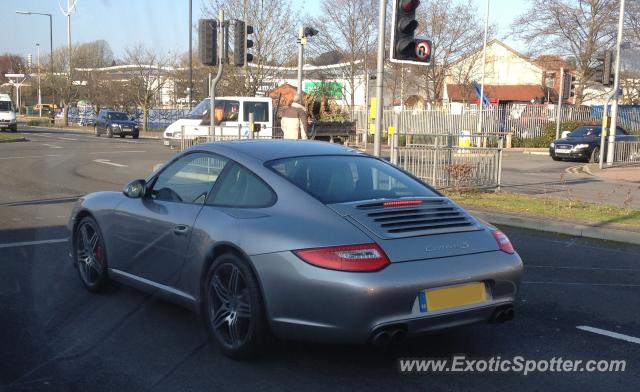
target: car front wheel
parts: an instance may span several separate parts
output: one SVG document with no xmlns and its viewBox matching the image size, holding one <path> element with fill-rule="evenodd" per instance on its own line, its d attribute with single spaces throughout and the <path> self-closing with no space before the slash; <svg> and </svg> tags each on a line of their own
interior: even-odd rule
<svg viewBox="0 0 640 392">
<path fill-rule="evenodd" d="M 589 161 L 591 163 L 599 163 L 600 157 L 600 147 L 595 147 L 592 152 L 590 156 Z"/>
<path fill-rule="evenodd" d="M 106 135 L 108 138 L 112 138 L 113 136 L 113 131 L 111 127 L 107 127 L 107 130 Z"/>
<path fill-rule="evenodd" d="M 74 261 L 79 273 L 81 279 L 84 285 L 89 291 L 96 292 L 102 289 L 105 285 L 108 279 L 107 274 L 107 259 L 104 241 L 96 221 L 90 217 L 84 217 L 75 230 L 74 239 Z"/>
<path fill-rule="evenodd" d="M 264 312 L 260 290 L 252 271 L 246 263 L 234 254 L 223 254 L 215 260 L 208 271 L 204 293 L 205 297 L 204 304 L 204 320 L 209 334 L 226 356 L 236 359 L 248 359 L 254 357 L 260 350 L 263 344 L 266 331 L 264 319 Z"/>
</svg>

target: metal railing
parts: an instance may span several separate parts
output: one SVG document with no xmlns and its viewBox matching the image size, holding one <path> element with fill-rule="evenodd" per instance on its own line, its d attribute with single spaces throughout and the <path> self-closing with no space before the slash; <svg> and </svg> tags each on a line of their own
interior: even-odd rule
<svg viewBox="0 0 640 392">
<path fill-rule="evenodd" d="M 615 144 L 613 161 L 614 165 L 627 164 L 640 164 L 640 141 L 616 141 Z"/>
<path fill-rule="evenodd" d="M 207 127 L 209 134 L 207 135 L 203 135 L 189 136 L 185 134 L 185 126 L 181 126 L 181 136 L 179 148 L 180 151 L 184 150 L 198 144 L 205 143 L 223 141 L 252 140 L 272 140 L 282 139 L 282 136 L 272 136 L 278 134 L 278 128 L 274 127 L 272 131 L 272 135 L 265 135 L 255 134 L 251 132 L 245 132 L 247 127 L 240 124 L 238 126 L 228 127 L 223 126 Z"/>
<path fill-rule="evenodd" d="M 525 139 L 542 136 L 545 126 L 555 123 L 557 115 L 557 105 L 506 104 L 479 111 L 475 105 L 461 106 L 446 105 L 442 107 L 425 110 L 407 110 L 400 112 L 400 121 L 402 125 L 402 133 L 414 135 L 441 133 L 457 134 L 464 130 L 476 134 L 479 115 L 483 116 L 483 133 L 513 133 L 514 137 Z M 560 121 L 592 122 L 601 122 L 602 108 L 568 105 L 562 107 Z M 640 107 L 621 107 L 618 118 L 618 123 L 630 133 L 640 133 Z M 354 112 L 352 120 L 356 122 L 356 128 L 361 133 L 368 131 L 368 111 L 360 110 Z M 385 130 L 392 126 L 395 110 L 384 110 L 383 126 Z"/>
</svg>

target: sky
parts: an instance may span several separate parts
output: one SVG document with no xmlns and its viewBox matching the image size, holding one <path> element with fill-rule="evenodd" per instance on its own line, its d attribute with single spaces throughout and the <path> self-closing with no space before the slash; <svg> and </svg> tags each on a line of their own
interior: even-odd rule
<svg viewBox="0 0 640 392">
<path fill-rule="evenodd" d="M 124 55 L 126 48 L 139 44 L 156 48 L 160 53 L 181 54 L 188 51 L 188 0 L 78 0 L 76 13 L 71 17 L 71 34 L 72 42 L 86 42 L 103 39 L 108 41 L 117 58 Z M 47 16 L 30 15 L 18 15 L 14 11 L 28 11 L 46 13 L 51 13 L 53 18 L 53 49 L 67 44 L 67 21 L 60 8 L 66 8 L 67 0 L 0 0 L 0 25 L 3 31 L 0 47 L 0 54 L 6 52 L 19 54 L 25 56 L 30 53 L 36 62 L 36 43 L 40 43 L 41 57 L 49 53 L 49 20 Z M 499 29 L 498 36 L 515 49 L 527 51 L 522 44 L 508 38 L 508 29 L 512 20 L 527 7 L 527 0 L 491 0 L 490 23 L 496 24 Z M 320 0 L 294 0 L 295 3 L 309 15 L 316 16 L 320 14 Z M 208 0 L 193 0 L 193 18 L 194 24 L 201 16 L 202 5 Z M 485 0 L 472 0 L 478 11 L 484 18 Z M 197 36 L 194 32 L 194 45 Z"/>
</svg>

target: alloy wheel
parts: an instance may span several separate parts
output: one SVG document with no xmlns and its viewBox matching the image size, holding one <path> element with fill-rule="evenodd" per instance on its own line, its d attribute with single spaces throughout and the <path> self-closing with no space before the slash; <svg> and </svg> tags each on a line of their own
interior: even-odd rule
<svg viewBox="0 0 640 392">
<path fill-rule="evenodd" d="M 79 226 L 76 237 L 76 258 L 79 271 L 82 279 L 88 287 L 94 287 L 99 284 L 105 272 L 105 256 L 104 245 L 96 226 L 91 221 L 84 221 Z"/>
<path fill-rule="evenodd" d="M 244 276 L 237 266 L 229 263 L 219 265 L 214 272 L 210 282 L 211 286 L 210 295 L 210 322 L 219 342 L 231 349 L 239 348 L 248 340 L 251 333 L 251 308 L 250 293 Z"/>
</svg>

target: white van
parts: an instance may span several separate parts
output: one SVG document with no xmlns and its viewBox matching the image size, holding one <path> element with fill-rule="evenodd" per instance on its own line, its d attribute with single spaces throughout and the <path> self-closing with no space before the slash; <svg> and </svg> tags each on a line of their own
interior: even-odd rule
<svg viewBox="0 0 640 392">
<path fill-rule="evenodd" d="M 262 137 L 272 137 L 274 117 L 272 99 L 267 97 L 216 97 L 214 112 L 216 116 L 215 132 L 216 136 L 238 137 L 239 133 L 241 138 L 249 138 L 249 113 L 254 113 L 254 123 L 260 125 L 260 131 L 253 136 Z M 184 132 L 184 139 L 192 139 L 208 136 L 210 119 L 209 111 L 211 99 L 207 98 L 202 101 L 191 111 L 187 117 L 176 121 L 167 127 L 164 133 L 163 144 L 169 146 L 180 146 L 183 137 L 182 132 Z"/>
<path fill-rule="evenodd" d="M 8 94 L 0 94 L 0 129 L 8 128 L 13 132 L 17 132 L 16 108 L 13 104 L 12 100 Z"/>
</svg>

